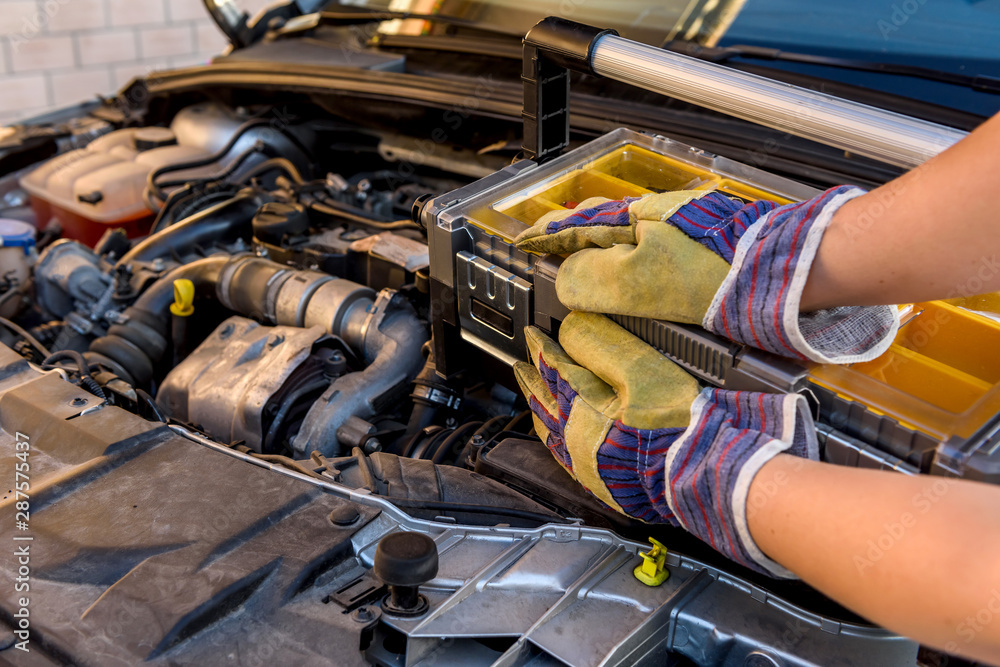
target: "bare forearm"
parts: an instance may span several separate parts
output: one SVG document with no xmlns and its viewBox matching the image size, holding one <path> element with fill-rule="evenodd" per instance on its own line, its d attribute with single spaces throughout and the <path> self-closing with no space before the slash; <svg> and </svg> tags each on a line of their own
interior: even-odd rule
<svg viewBox="0 0 1000 667">
<path fill-rule="evenodd" d="M 996 174 L 1000 172 L 1000 114 L 983 124 L 970 136 L 918 168 L 873 191 L 847 203 L 834 218 L 821 243 L 806 286 L 801 308 L 803 312 L 836 306 L 892 304 L 975 295 L 1000 289 L 1000 234 L 996 226 L 1000 219 L 996 205 Z"/>
<path fill-rule="evenodd" d="M 930 476 L 909 477 L 895 473 L 856 469 L 807 461 L 782 454 L 763 467 L 751 486 L 747 504 L 750 533 L 764 552 L 822 592 L 877 624 L 941 649 L 1000 664 L 1000 511 L 1000 488 Z"/>
</svg>

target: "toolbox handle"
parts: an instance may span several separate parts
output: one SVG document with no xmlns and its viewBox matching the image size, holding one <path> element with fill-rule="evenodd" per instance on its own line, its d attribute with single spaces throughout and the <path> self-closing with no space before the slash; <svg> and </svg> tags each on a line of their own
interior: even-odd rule
<svg viewBox="0 0 1000 667">
<path fill-rule="evenodd" d="M 527 159 L 543 162 L 559 155 L 569 142 L 569 70 L 605 77 L 892 165 L 912 169 L 962 139 L 968 133 L 953 128 L 795 86 L 626 39 L 613 30 L 606 30 L 551 16 L 534 25 L 524 39 L 522 80 L 524 87 L 524 154 Z"/>
</svg>

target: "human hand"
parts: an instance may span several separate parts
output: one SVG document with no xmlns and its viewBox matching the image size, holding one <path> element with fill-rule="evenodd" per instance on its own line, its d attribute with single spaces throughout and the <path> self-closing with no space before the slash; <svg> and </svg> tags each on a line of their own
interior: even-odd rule
<svg viewBox="0 0 1000 667">
<path fill-rule="evenodd" d="M 536 432 L 562 466 L 596 497 L 614 510 L 643 521 L 680 525 L 735 561 L 773 576 L 788 577 L 793 575 L 763 554 L 751 537 L 747 526 L 746 501 L 751 480 L 765 463 L 781 452 L 817 460 L 818 448 L 809 409 L 803 396 L 700 389 L 696 381 L 680 367 L 602 315 L 574 312 L 567 317 L 560 330 L 560 346 L 532 326 L 525 331 L 532 363 L 516 363 L 514 372 L 533 413 Z"/>
<path fill-rule="evenodd" d="M 765 200 L 747 204 L 718 192 L 686 191 L 650 195 L 637 199 L 610 201 L 597 198 L 585 201 L 573 211 L 549 213 L 515 240 L 519 248 L 535 252 L 574 253 L 561 265 L 555 286 L 560 299 L 570 310 L 645 317 L 697 324 L 727 338 L 784 356 L 823 363 L 851 363 L 873 359 L 886 350 L 898 327 L 898 312 L 892 306 L 846 307 L 801 314 L 798 308 L 810 267 L 829 221 L 841 205 L 864 192 L 843 185 L 805 202 L 783 206 Z"/>
</svg>

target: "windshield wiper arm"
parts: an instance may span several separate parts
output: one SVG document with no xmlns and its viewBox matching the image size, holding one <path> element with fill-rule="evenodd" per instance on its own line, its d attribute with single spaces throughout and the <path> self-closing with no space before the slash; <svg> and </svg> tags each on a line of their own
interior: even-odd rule
<svg viewBox="0 0 1000 667">
<path fill-rule="evenodd" d="M 742 45 L 736 45 L 725 47 L 707 47 L 690 42 L 672 41 L 663 45 L 666 49 L 715 63 L 724 63 L 737 58 L 791 62 L 910 77 L 949 84 L 991 94 L 1000 94 L 1000 78 L 981 75 L 965 75 L 911 65 L 876 62 L 789 52 L 771 48 Z"/>
<path fill-rule="evenodd" d="M 328 9 L 307 15 L 301 16 L 287 22 L 285 26 L 275 31 L 275 35 L 283 37 L 309 31 L 322 26 L 342 26 L 361 25 L 393 20 L 420 20 L 471 29 L 482 32 L 506 36 L 510 34 L 500 29 L 471 20 L 443 14 L 431 14 L 389 10 L 374 10 L 333 3 L 328 8 L 332 6 L 336 11 Z"/>
<path fill-rule="evenodd" d="M 203 0 L 203 4 L 211 17 L 235 49 L 245 48 L 260 40 L 265 34 L 272 20 L 277 19 L 288 21 L 302 15 L 317 11 L 327 4 L 327 0 L 299 0 L 267 8 L 253 25 L 249 24 L 250 15 L 238 7 L 233 0 Z"/>
</svg>

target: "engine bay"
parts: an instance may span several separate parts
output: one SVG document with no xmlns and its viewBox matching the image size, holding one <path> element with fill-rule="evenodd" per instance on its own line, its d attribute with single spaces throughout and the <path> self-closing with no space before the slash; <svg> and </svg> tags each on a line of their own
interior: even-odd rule
<svg viewBox="0 0 1000 667">
<path fill-rule="evenodd" d="M 607 508 L 563 471 L 537 435 L 509 364 L 525 354 L 519 332 L 529 323 L 556 329 L 563 313 L 550 285 L 559 260 L 512 250 L 510 230 L 596 194 L 623 197 L 670 189 L 717 189 L 743 201 L 803 199 L 842 176 L 832 158 L 827 171 L 756 168 L 654 133 L 600 126 L 573 137 L 573 151 L 542 166 L 519 158 L 519 118 L 498 120 L 482 107 L 509 84 L 479 81 L 483 102 L 395 109 L 385 98 L 307 97 L 294 87 L 213 94 L 207 84 L 183 86 L 166 77 L 155 85 L 138 83 L 118 100 L 42 128 L 18 127 L 2 141 L 19 148 L 1 180 L 0 409 L 6 458 L 14 460 L 22 434 L 32 442 L 33 522 L 40 556 L 33 565 L 38 604 L 61 611 L 37 626 L 51 663 L 268 664 L 279 649 L 294 664 L 436 664 L 907 665 L 916 661 L 918 645 L 867 623 L 802 583 L 770 580 L 734 564 L 679 529 L 634 521 Z M 742 350 L 689 326 L 623 320 L 625 326 L 710 385 L 811 393 L 828 461 L 916 474 L 948 463 L 934 451 L 947 434 L 958 450 L 975 440 L 971 431 L 936 431 L 887 408 L 872 413 L 861 383 Z M 379 544 L 390 534 L 428 535 L 438 548 L 432 574 L 395 584 Z M 633 574 L 649 557 L 651 539 L 669 577 L 661 587 L 642 586 Z M 993 416 L 993 386 L 982 381 L 970 403 Z M 879 167 L 862 163 L 856 182 L 885 180 Z M 968 476 L 996 475 L 994 456 Z"/>
</svg>

